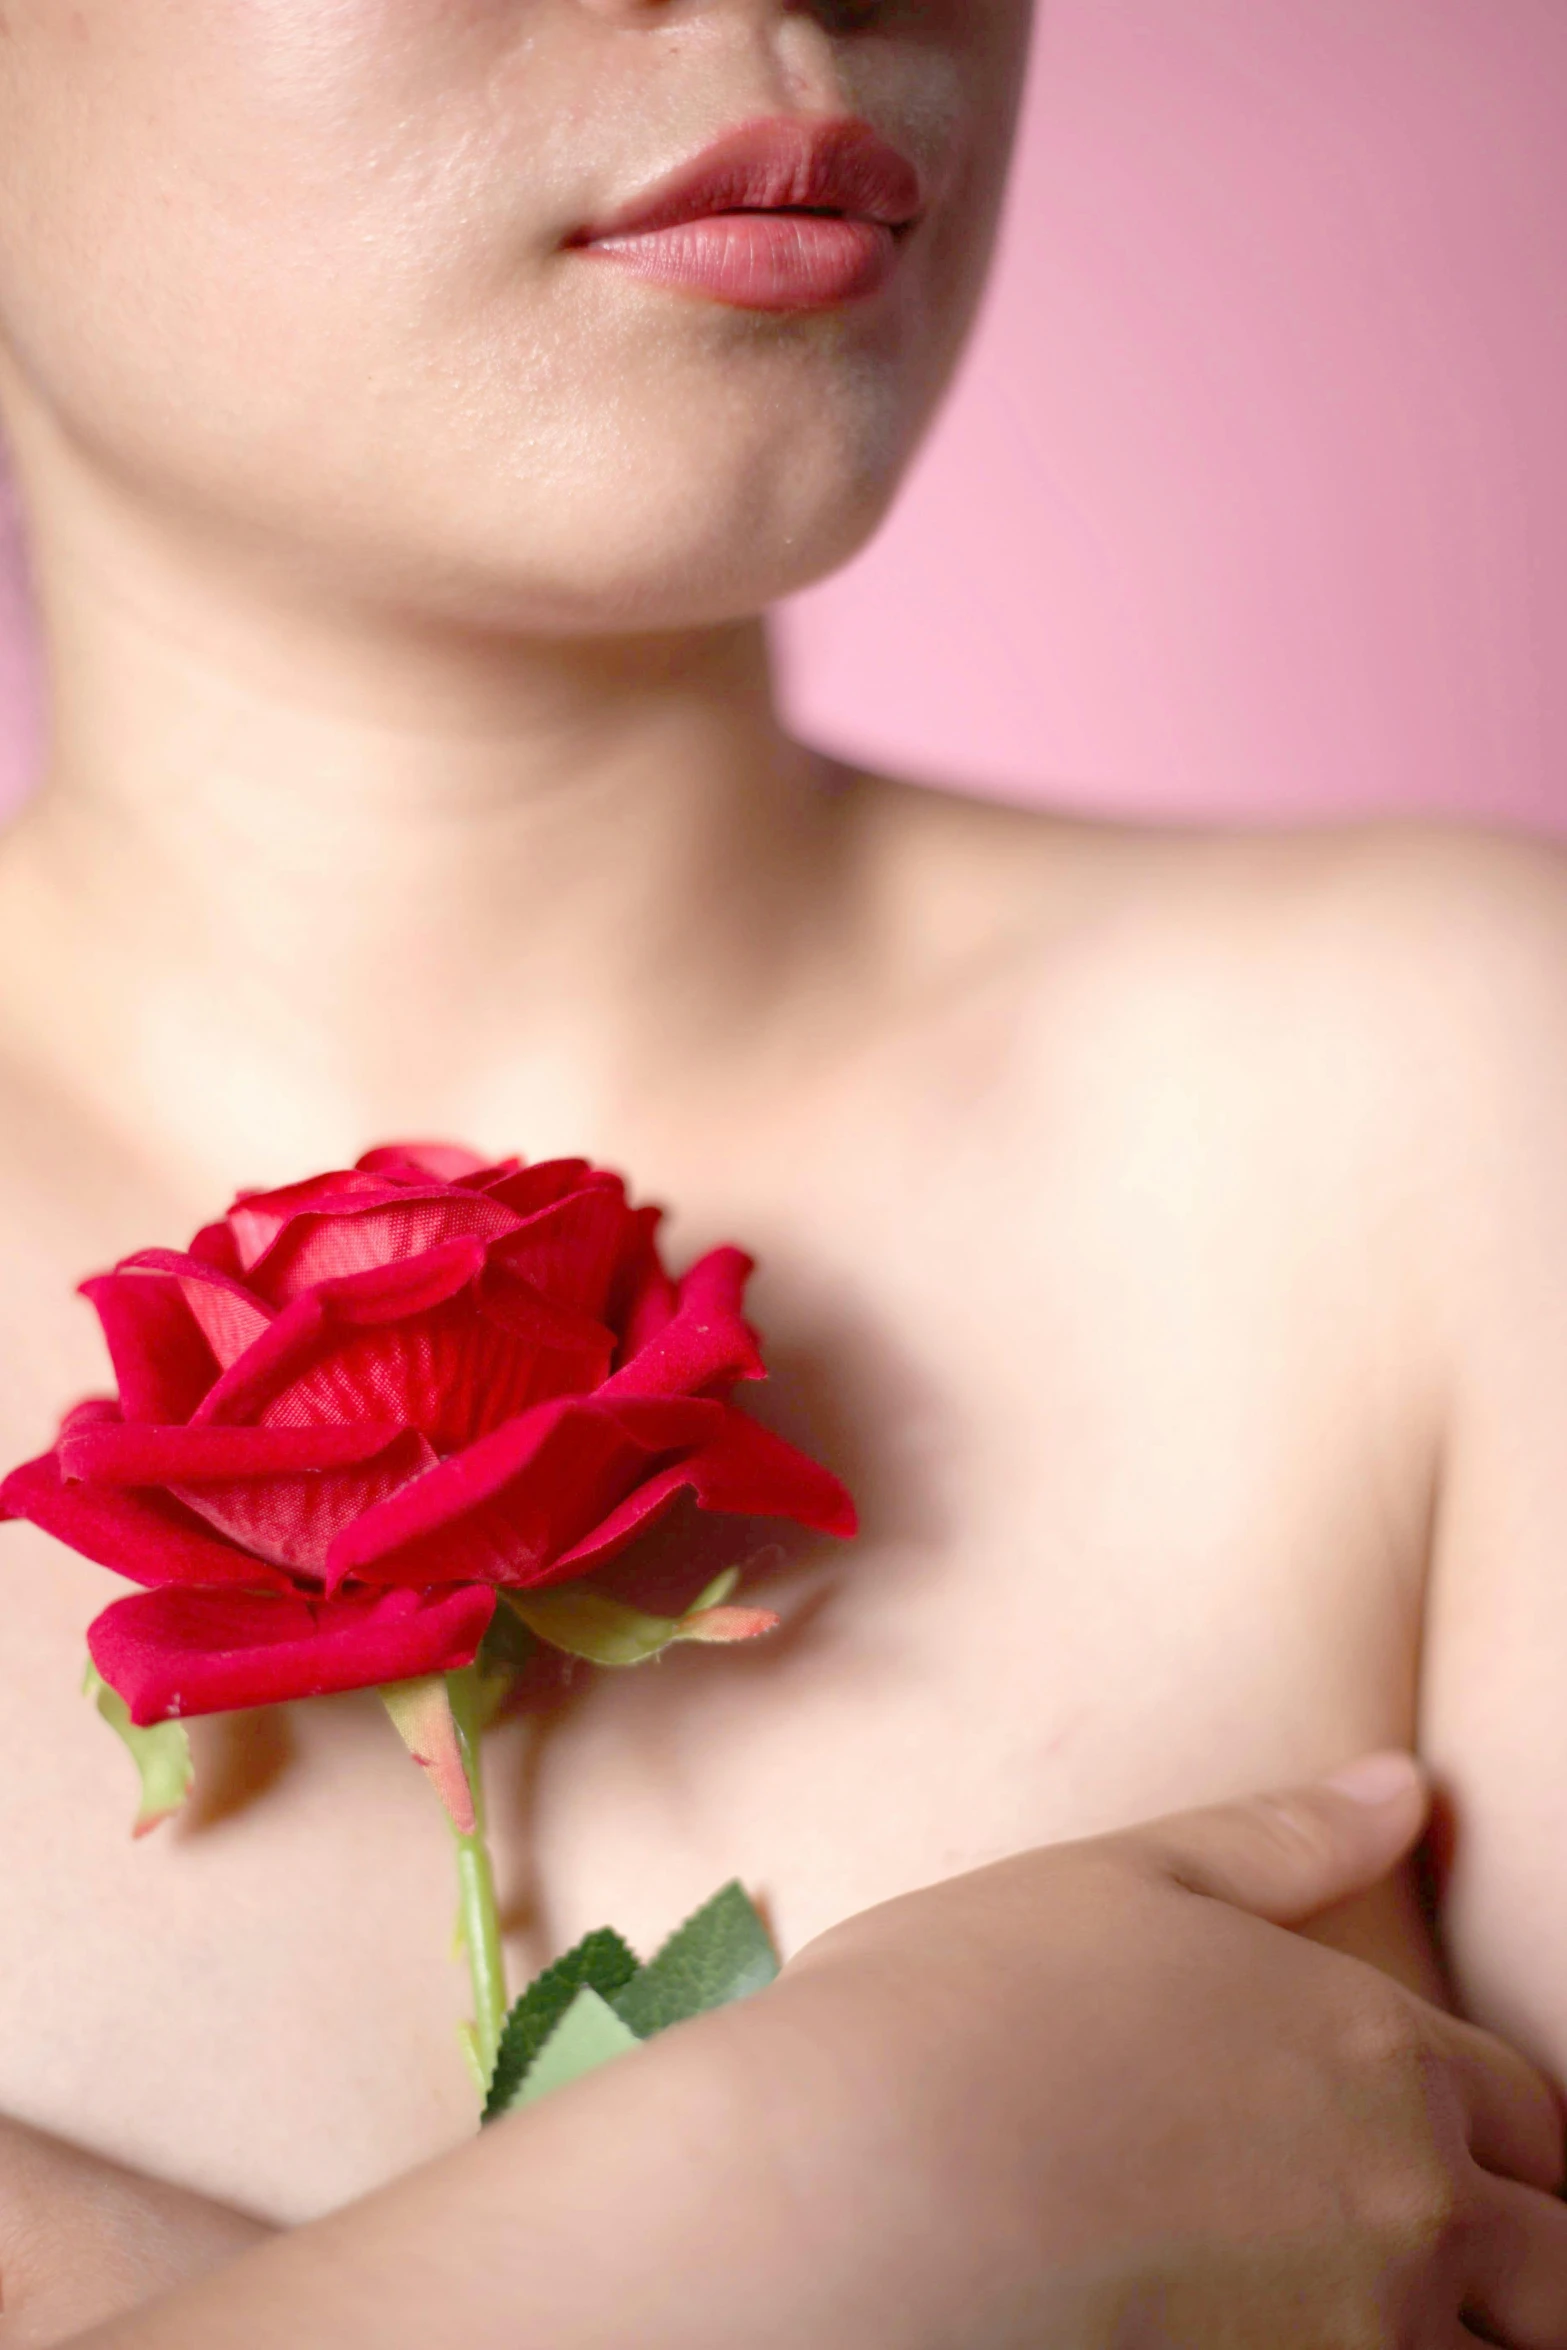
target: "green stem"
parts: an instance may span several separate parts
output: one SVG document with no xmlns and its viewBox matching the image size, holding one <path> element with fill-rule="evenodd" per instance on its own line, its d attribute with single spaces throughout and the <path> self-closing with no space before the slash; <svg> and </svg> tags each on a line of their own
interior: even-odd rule
<svg viewBox="0 0 1567 2350">
<path fill-rule="evenodd" d="M 464 1767 L 473 1800 L 475 1827 L 468 1835 L 452 1829 L 457 1861 L 460 1931 L 469 1967 L 474 2001 L 473 2049 L 482 2087 L 487 2090 L 492 2075 L 508 2007 L 504 1956 L 491 1858 L 486 1837 L 480 1761 L 481 1693 L 472 1667 L 446 1675 L 451 1710 L 461 1745 Z"/>
</svg>

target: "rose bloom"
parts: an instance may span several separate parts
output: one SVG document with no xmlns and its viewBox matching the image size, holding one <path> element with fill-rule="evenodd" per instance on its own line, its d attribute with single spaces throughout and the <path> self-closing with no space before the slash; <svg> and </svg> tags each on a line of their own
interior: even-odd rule
<svg viewBox="0 0 1567 2350">
<path fill-rule="evenodd" d="M 120 1392 L 70 1411 L 52 1449 L 0 1484 L 0 1515 L 28 1520 L 145 1589 L 110 1605 L 89 1629 L 92 1659 L 139 1724 L 396 1682 L 472 1663 L 504 1589 L 533 1590 L 582 1578 L 615 1557 L 687 1491 L 704 1510 L 784 1517 L 835 1535 L 854 1531 L 853 1504 L 835 1477 L 729 1403 L 736 1382 L 765 1375 L 756 1338 L 740 1314 L 750 1259 L 719 1247 L 675 1283 L 659 1261 L 656 1209 L 628 1207 L 622 1179 L 578 1161 L 488 1166 L 455 1147 L 399 1144 L 368 1153 L 353 1169 L 241 1197 L 183 1253 L 147 1249 L 82 1285 L 104 1329 Z"/>
</svg>

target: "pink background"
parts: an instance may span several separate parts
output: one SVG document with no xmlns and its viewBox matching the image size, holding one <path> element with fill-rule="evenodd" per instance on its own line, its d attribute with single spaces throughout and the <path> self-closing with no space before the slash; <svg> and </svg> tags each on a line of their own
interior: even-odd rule
<svg viewBox="0 0 1567 2350">
<path fill-rule="evenodd" d="M 822 739 L 910 772 L 1105 808 L 1278 816 L 1424 807 L 1567 827 L 1567 0 L 1046 0 L 1001 270 L 971 364 L 897 517 L 858 566 L 787 611 L 782 628 L 794 711 Z M 29 758 L 24 615 L 15 575 L 0 578 L 0 792 L 17 789 Z"/>
</svg>

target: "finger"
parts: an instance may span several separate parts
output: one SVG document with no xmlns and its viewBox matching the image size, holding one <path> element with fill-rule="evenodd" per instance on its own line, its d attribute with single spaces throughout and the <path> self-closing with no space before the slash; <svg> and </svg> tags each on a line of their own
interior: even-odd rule
<svg viewBox="0 0 1567 2350">
<path fill-rule="evenodd" d="M 1426 2021 L 1433 2042 L 1447 2066 L 1464 2109 L 1468 2145 L 1475 2161 L 1485 2170 L 1550 2194 L 1559 2189 L 1567 2176 L 1567 2140 L 1561 2099 L 1544 2078 L 1518 2052 L 1474 2025 L 1436 2010 L 1427 2010 Z"/>
<path fill-rule="evenodd" d="M 1281 1925 L 1295 1926 L 1380 1881 L 1410 1851 L 1424 1824 L 1429 1798 L 1419 1767 L 1408 1754 L 1372 1755 L 1316 1784 L 1171 1817 L 1127 1834 L 1124 1840 L 1176 1883 Z"/>
<path fill-rule="evenodd" d="M 1481 2216 L 1465 2249 L 1463 2317 L 1482 2339 L 1505 2344 L 1508 2350 L 1567 2350 L 1567 2206 L 1550 2196 L 1506 2180 L 1486 2180 Z"/>
</svg>

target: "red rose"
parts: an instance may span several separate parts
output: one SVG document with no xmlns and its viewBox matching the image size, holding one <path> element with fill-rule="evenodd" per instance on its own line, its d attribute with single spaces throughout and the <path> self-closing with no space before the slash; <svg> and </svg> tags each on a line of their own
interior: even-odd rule
<svg viewBox="0 0 1567 2350">
<path fill-rule="evenodd" d="M 837 1535 L 854 1531 L 852 1502 L 832 1475 L 729 1404 L 736 1381 L 765 1375 L 756 1340 L 740 1312 L 750 1261 L 733 1247 L 712 1251 L 676 1285 L 658 1259 L 655 1209 L 628 1209 L 622 1179 L 577 1161 L 486 1167 L 463 1150 L 421 1144 L 371 1151 L 355 1168 L 241 1198 L 182 1253 L 146 1250 L 82 1286 L 100 1316 L 119 1385 L 118 1400 L 85 1402 L 67 1416 L 53 1449 L 0 1484 L 0 1515 L 28 1520 L 146 1589 L 109 1606 L 89 1630 L 92 1659 L 139 1724 L 401 1681 L 470 1664 L 495 1611 L 497 1587 L 534 1588 L 587 1576 L 647 1529 L 683 1490 L 705 1509 L 782 1516 Z"/>
</svg>

